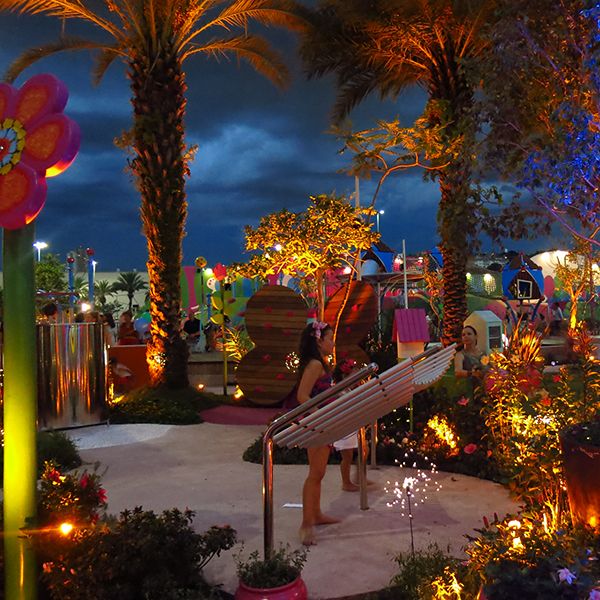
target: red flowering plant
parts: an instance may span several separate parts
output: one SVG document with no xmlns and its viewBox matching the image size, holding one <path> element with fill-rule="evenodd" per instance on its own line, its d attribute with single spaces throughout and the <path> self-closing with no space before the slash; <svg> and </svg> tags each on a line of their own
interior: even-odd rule
<svg viewBox="0 0 600 600">
<path fill-rule="evenodd" d="M 75 472 L 62 474 L 52 462 L 46 462 L 40 481 L 38 511 L 38 523 L 44 527 L 52 527 L 67 522 L 76 527 L 83 527 L 95 524 L 106 509 L 107 502 L 106 493 L 101 484 L 100 475 L 86 471 L 82 473 Z"/>
<path fill-rule="evenodd" d="M 591 350 L 591 341 L 585 329 L 581 327 L 574 332 L 576 338 L 573 345 L 577 359 L 577 364 L 562 368 L 558 374 L 543 376 L 544 360 L 541 353 L 541 336 L 532 330 L 515 330 L 508 347 L 503 353 L 493 353 L 484 386 L 487 395 L 482 410 L 488 434 L 488 444 L 494 460 L 517 499 L 523 502 L 527 510 L 545 519 L 554 528 L 561 526 L 568 517 L 568 503 L 564 483 L 559 433 L 568 424 L 579 422 L 587 413 L 598 410 L 598 391 L 600 387 L 600 367 Z"/>
</svg>

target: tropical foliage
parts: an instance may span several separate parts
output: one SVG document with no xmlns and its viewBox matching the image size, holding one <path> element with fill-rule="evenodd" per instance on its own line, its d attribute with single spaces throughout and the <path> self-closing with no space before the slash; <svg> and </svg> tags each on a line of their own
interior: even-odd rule
<svg viewBox="0 0 600 600">
<path fill-rule="evenodd" d="M 128 310 L 132 311 L 134 296 L 136 292 L 147 289 L 148 285 L 138 272 L 126 272 L 124 273 L 120 273 L 118 279 L 112 285 L 110 289 L 112 293 L 119 292 L 125 292 L 128 299 Z"/>
<path fill-rule="evenodd" d="M 491 50 L 483 56 L 475 77 L 483 83 L 482 107 L 487 133 L 487 164 L 508 179 L 516 182 L 551 218 L 573 235 L 598 245 L 598 178 L 600 171 L 598 156 L 600 141 L 598 130 L 598 100 L 600 96 L 600 81 L 598 77 L 598 6 L 585 10 L 591 4 L 583 0 L 548 2 L 541 0 L 499 0 L 496 18 L 486 31 Z"/>
<path fill-rule="evenodd" d="M 472 194 L 473 152 L 477 122 L 473 110 L 473 88 L 465 72 L 467 61 L 485 51 L 487 43 L 479 34 L 495 3 L 488 1 L 476 3 L 432 0 L 380 0 L 366 3 L 361 0 L 322 0 L 314 14 L 315 25 L 306 37 L 301 50 L 310 73 L 315 77 L 334 72 L 338 85 L 338 97 L 333 116 L 338 121 L 370 93 L 376 91 L 383 96 L 395 97 L 409 85 L 415 83 L 426 89 L 429 99 L 424 115 L 427 125 L 438 132 L 449 159 L 442 161 L 445 168 L 431 171 L 430 175 L 439 181 L 441 198 L 438 213 L 439 230 L 443 260 L 445 324 L 443 337 L 446 342 L 459 339 L 461 327 L 466 315 L 466 269 L 468 228 L 464 225 L 469 217 L 469 199 Z"/>
<path fill-rule="evenodd" d="M 100 30 L 105 35 L 86 39 L 64 35 L 59 40 L 27 51 L 10 68 L 7 79 L 12 80 L 33 62 L 58 51 L 87 49 L 96 52 L 95 79 L 99 80 L 117 58 L 124 62 L 130 79 L 133 111 L 133 127 L 123 141 L 134 153 L 130 163 L 141 198 L 141 219 L 148 246 L 148 269 L 150 284 L 151 337 L 147 353 L 151 378 L 155 385 L 165 383 L 171 387 L 187 387 L 187 345 L 180 335 L 180 272 L 182 257 L 182 241 L 187 213 L 185 180 L 189 173 L 188 163 L 193 153 L 185 145 L 184 128 L 186 80 L 183 63 L 195 54 L 210 57 L 234 56 L 247 61 L 252 67 L 279 86 L 287 82 L 287 72 L 279 57 L 262 37 L 250 33 L 249 24 L 301 27 L 300 9 L 293 0 L 194 0 L 187 2 L 176 0 L 122 0 L 101 2 L 93 8 L 76 0 L 0 0 L 0 9 L 34 14 L 38 13 L 65 20 L 79 20 Z"/>
<path fill-rule="evenodd" d="M 324 279 L 326 271 L 347 266 L 354 269 L 357 258 L 356 253 L 370 248 L 379 238 L 379 234 L 373 231 L 371 223 L 365 222 L 364 217 L 374 213 L 371 209 L 353 207 L 345 198 L 332 195 L 311 196 L 307 211 L 296 213 L 284 210 L 263 217 L 256 228 L 245 227 L 246 250 L 255 253 L 246 265 L 236 265 L 236 270 L 245 277 L 264 277 L 268 275 L 281 273 L 301 279 L 314 280 L 319 314 L 323 319 L 324 303 Z"/>
</svg>

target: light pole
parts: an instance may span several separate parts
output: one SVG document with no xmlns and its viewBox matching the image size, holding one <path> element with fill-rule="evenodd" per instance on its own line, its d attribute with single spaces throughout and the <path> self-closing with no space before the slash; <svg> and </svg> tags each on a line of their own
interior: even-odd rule
<svg viewBox="0 0 600 600">
<path fill-rule="evenodd" d="M 376 214 L 376 230 L 379 234 L 380 230 L 380 215 L 386 214 L 384 210 L 378 210 Z"/>
<path fill-rule="evenodd" d="M 42 249 L 46 249 L 49 245 L 45 242 L 41 241 L 37 241 L 33 243 L 33 247 L 36 248 L 37 252 L 37 261 L 40 262 L 41 260 L 41 251 Z"/>
</svg>

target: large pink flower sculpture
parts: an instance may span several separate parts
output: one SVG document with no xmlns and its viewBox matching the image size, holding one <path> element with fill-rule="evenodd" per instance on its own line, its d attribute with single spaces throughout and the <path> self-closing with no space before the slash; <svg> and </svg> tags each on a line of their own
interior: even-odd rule
<svg viewBox="0 0 600 600">
<path fill-rule="evenodd" d="M 18 229 L 33 221 L 44 205 L 47 191 L 46 178 L 59 174 L 71 164 L 79 150 L 80 134 L 78 125 L 62 113 L 67 101 L 68 93 L 66 86 L 53 75 L 41 74 L 31 78 L 19 89 L 0 82 L 0 226 L 9 229 Z"/>
</svg>

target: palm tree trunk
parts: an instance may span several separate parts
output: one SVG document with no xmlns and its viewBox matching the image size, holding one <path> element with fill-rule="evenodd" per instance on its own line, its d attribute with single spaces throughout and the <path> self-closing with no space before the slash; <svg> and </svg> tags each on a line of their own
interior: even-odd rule
<svg viewBox="0 0 600 600">
<path fill-rule="evenodd" d="M 128 74 L 131 83 L 134 118 L 134 147 L 136 154 L 132 167 L 141 195 L 141 215 L 144 233 L 147 239 L 151 321 L 147 355 L 152 385 L 166 384 L 169 388 L 182 388 L 189 385 L 187 369 L 188 349 L 180 334 L 180 315 L 181 303 L 180 272 L 182 260 L 182 242 L 187 211 L 185 188 L 186 166 L 183 123 L 186 102 L 185 95 L 186 85 L 180 62 L 169 44 L 165 43 L 154 52 L 144 50 L 130 59 Z"/>
<path fill-rule="evenodd" d="M 466 285 L 466 268 L 468 253 L 467 229 L 464 225 L 464 216 L 467 209 L 467 203 L 470 180 L 470 168 L 458 161 L 440 174 L 439 180 L 441 196 L 438 218 L 441 242 L 440 246 L 443 262 L 442 268 L 443 282 L 443 324 L 442 341 L 444 345 L 460 341 L 463 323 L 467 316 Z"/>
</svg>

